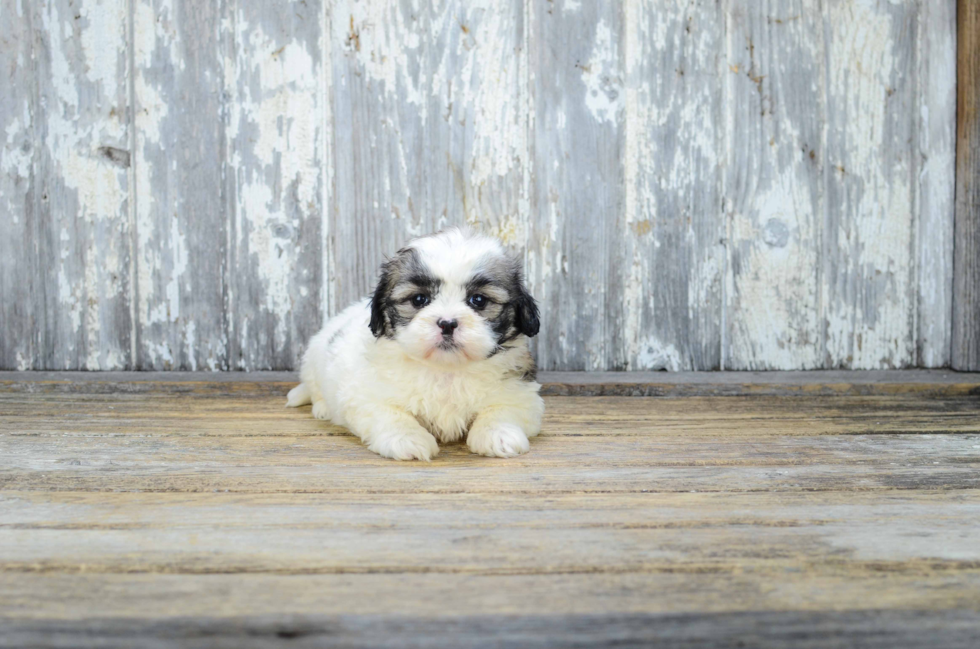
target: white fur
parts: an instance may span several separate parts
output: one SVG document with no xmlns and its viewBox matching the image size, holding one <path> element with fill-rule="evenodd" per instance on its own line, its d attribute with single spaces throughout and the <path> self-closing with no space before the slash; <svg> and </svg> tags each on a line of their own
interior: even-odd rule
<svg viewBox="0 0 980 649">
<path fill-rule="evenodd" d="M 374 337 L 369 326 L 371 305 L 368 298 L 351 306 L 332 319 L 311 340 L 301 366 L 301 384 L 288 393 L 287 407 L 313 403 L 313 416 L 347 427 L 375 452 L 388 458 L 429 460 L 438 454 L 438 443 L 465 439 L 472 453 L 497 457 L 512 457 L 529 451 L 528 439 L 539 433 L 544 405 L 538 393 L 541 385 L 521 378 L 522 359 L 527 359 L 527 338 L 521 335 L 508 343 L 508 349 L 487 357 L 497 344 L 491 327 L 466 304 L 465 285 L 488 255 L 503 255 L 500 244 L 489 238 L 468 236 L 454 230 L 411 242 L 434 275 L 443 281 L 437 297 L 406 325 L 396 329 L 394 338 Z M 443 335 L 435 322 L 454 318 L 460 322 L 455 334 L 457 349 L 447 350 L 438 347 Z"/>
</svg>

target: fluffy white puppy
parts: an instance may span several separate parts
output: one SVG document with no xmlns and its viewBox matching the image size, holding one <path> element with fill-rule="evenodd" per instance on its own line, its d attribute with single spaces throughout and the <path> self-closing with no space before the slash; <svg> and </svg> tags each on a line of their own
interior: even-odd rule
<svg viewBox="0 0 980 649">
<path fill-rule="evenodd" d="M 388 458 L 429 460 L 438 454 L 438 441 L 451 442 L 464 437 L 471 452 L 487 456 L 512 457 L 529 451 L 528 438 L 539 434 L 543 405 L 527 340 L 539 331 L 537 304 L 524 288 L 520 263 L 506 254 L 498 241 L 454 229 L 414 240 L 383 265 L 381 277 L 372 298 L 361 301 L 332 318 L 312 340 L 301 364 L 301 384 L 289 392 L 287 406 L 313 405 L 313 416 L 347 427 L 373 451 Z"/>
</svg>

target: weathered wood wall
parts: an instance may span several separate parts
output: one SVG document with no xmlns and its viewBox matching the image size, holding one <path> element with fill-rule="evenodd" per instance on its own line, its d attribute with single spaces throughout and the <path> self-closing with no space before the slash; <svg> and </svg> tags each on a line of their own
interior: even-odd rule
<svg viewBox="0 0 980 649">
<path fill-rule="evenodd" d="M 743 369 L 935 367 L 951 362 L 956 70 L 956 0 L 429 0 L 215 0 L 0 0 L 0 367 L 18 369 L 290 369 L 322 319 L 370 290 L 380 259 L 411 236 L 452 224 L 475 223 L 525 251 L 529 278 L 545 314 L 536 354 L 545 369 Z"/>
<path fill-rule="evenodd" d="M 957 70 L 958 76 L 956 201 L 954 265 L 954 304 L 952 330 L 952 365 L 955 369 L 980 372 L 980 3 L 964 0 L 958 0 L 958 35 Z"/>
</svg>

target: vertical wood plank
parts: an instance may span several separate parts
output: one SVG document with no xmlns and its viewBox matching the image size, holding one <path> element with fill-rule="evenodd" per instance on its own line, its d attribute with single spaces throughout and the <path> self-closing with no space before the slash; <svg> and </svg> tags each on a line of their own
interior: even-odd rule
<svg viewBox="0 0 980 649">
<path fill-rule="evenodd" d="M 953 0 L 943 0 L 934 2 L 921 2 L 919 6 L 916 72 L 918 82 L 913 110 L 917 123 L 917 148 L 915 152 L 918 218 L 916 268 L 918 279 L 915 289 L 917 296 L 917 342 L 916 365 L 922 367 L 942 367 L 949 364 L 951 343 L 953 242 L 953 227 L 955 207 L 956 107 L 956 6 Z"/>
<path fill-rule="evenodd" d="M 826 188 L 822 305 L 826 331 L 826 367 L 854 369 L 895 368 L 913 365 L 915 357 L 915 224 L 914 135 L 915 45 L 917 2 L 852 1 L 826 3 L 824 22 L 827 52 L 827 118 L 824 168 Z"/>
<path fill-rule="evenodd" d="M 296 0 L 285 3 L 269 3 L 258 0 L 231 0 L 228 18 L 233 34 L 233 59 L 226 62 L 225 75 L 228 95 L 232 105 L 228 126 L 233 217 L 228 266 L 229 363 L 232 368 L 248 370 L 293 368 L 306 341 L 321 325 L 320 301 L 323 263 L 323 179 L 326 96 L 323 53 L 327 46 L 324 26 L 324 7 L 319 0 Z"/>
<path fill-rule="evenodd" d="M 131 165 L 129 114 L 129 2 L 125 0 L 40 0 L 32 4 L 37 38 L 35 50 L 38 110 L 36 115 L 38 212 L 36 229 L 39 271 L 36 306 L 39 331 L 38 367 L 54 369 L 120 369 L 132 367 L 131 262 L 131 227 L 128 201 Z"/>
<path fill-rule="evenodd" d="M 33 71 L 31 7 L 28 0 L 0 0 L 0 83 L 4 87 L 0 94 L 0 297 L 0 370 L 25 370 L 34 368 L 35 338 L 33 291 L 35 265 L 34 252 L 34 165 L 35 161 L 34 130 L 35 107 L 33 99 L 34 80 Z"/>
<path fill-rule="evenodd" d="M 137 270 L 138 367 L 147 370 L 169 370 L 228 369 L 223 288 L 227 224 L 222 194 L 225 149 L 222 107 L 222 51 L 219 36 L 221 16 L 219 3 L 199 3 L 192 0 L 134 0 L 134 69 L 136 148 L 134 163 L 137 228 Z"/>
<path fill-rule="evenodd" d="M 607 290 L 612 291 L 604 310 L 609 340 L 618 345 L 606 363 L 626 356 L 626 369 L 711 370 L 720 367 L 722 310 L 722 286 L 725 265 L 724 224 L 721 201 L 724 134 L 722 63 L 725 49 L 725 18 L 722 5 L 716 2 L 680 0 L 658 3 L 629 0 L 625 5 L 626 88 L 625 93 L 624 191 L 625 217 L 607 242 L 610 266 Z M 583 186 L 578 189 L 587 201 L 589 189 Z"/>
<path fill-rule="evenodd" d="M 977 3 L 962 0 L 958 3 L 957 56 L 958 71 L 955 236 L 952 354 L 952 367 L 965 371 L 980 371 L 980 7 Z"/>
<path fill-rule="evenodd" d="M 528 157 L 525 93 L 524 3 L 519 0 L 481 1 L 446 0 L 423 3 L 337 0 L 332 13 L 333 83 L 335 98 L 335 207 L 331 230 L 334 249 L 333 308 L 339 310 L 368 293 L 375 283 L 380 262 L 412 237 L 454 225 L 469 225 L 500 237 L 510 247 L 522 249 L 526 235 L 524 175 Z"/>
<path fill-rule="evenodd" d="M 732 0 L 729 6 L 728 67 L 730 94 L 726 103 L 729 126 L 725 201 L 730 225 L 727 307 L 728 341 L 725 368 L 739 370 L 806 369 L 821 367 L 824 360 L 820 325 L 819 292 L 823 214 L 822 151 L 824 55 L 821 12 L 818 0 Z"/>
<path fill-rule="evenodd" d="M 532 222 L 528 258 L 532 290 L 542 308 L 542 331 L 537 347 L 539 367 L 543 369 L 593 370 L 626 368 L 627 364 L 624 331 L 617 325 L 622 313 L 622 276 L 625 266 L 621 248 L 623 223 L 625 104 L 624 84 L 623 15 L 621 2 L 581 3 L 574 0 L 549 1 L 531 4 L 530 65 L 533 71 L 532 100 L 534 119 L 532 141 L 533 149 Z"/>
</svg>

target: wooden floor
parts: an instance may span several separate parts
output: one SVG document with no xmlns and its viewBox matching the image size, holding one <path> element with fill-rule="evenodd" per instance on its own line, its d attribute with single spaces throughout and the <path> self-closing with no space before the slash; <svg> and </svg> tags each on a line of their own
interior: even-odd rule
<svg viewBox="0 0 980 649">
<path fill-rule="evenodd" d="M 283 408 L 287 377 L 0 375 L 0 646 L 214 647 L 289 646 L 398 647 L 558 646 L 929 647 L 980 647 L 980 377 L 918 373 L 851 379 L 819 372 L 789 380 L 723 375 L 675 380 L 659 376 L 601 381 L 567 375 L 546 377 L 550 394 L 669 393 L 675 397 L 548 396 L 545 426 L 526 457 L 504 460 L 471 456 L 460 446 L 447 446 L 432 464 L 382 460 L 341 429 L 311 419 L 309 409 Z"/>
</svg>

